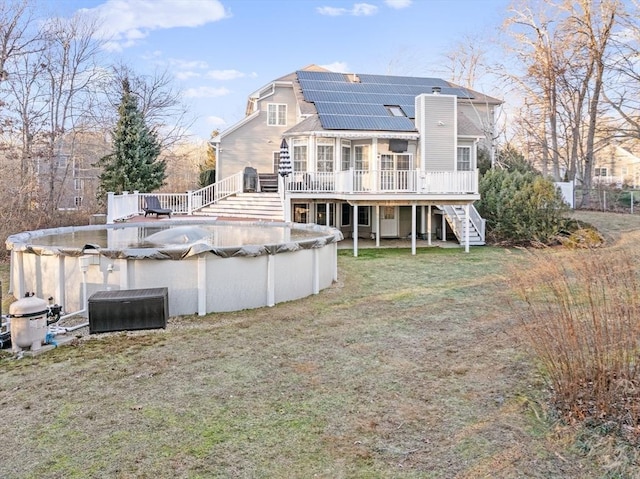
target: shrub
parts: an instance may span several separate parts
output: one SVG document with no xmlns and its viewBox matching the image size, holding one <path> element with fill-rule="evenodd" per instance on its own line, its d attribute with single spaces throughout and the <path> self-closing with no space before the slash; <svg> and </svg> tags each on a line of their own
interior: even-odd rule
<svg viewBox="0 0 640 479">
<path fill-rule="evenodd" d="M 480 191 L 482 199 L 477 204 L 479 212 L 486 220 L 487 234 L 493 241 L 514 244 L 551 244 L 557 242 L 558 235 L 565 225 L 568 208 L 560 193 L 553 183 L 532 171 L 525 172 L 494 169 L 486 173 L 480 181 Z"/>
<path fill-rule="evenodd" d="M 525 332 L 524 337 L 540 361 L 543 373 L 549 380 L 555 406 L 567 421 L 580 421 L 587 426 L 617 431 L 625 439 L 635 442 L 640 438 L 640 364 L 638 360 L 638 339 L 640 335 L 640 281 L 637 274 L 638 260 L 632 251 L 592 250 L 587 253 L 583 252 L 561 255 L 549 253 L 536 254 L 529 269 L 514 271 L 511 276 L 512 284 L 527 307 L 522 317 Z"/>
</svg>

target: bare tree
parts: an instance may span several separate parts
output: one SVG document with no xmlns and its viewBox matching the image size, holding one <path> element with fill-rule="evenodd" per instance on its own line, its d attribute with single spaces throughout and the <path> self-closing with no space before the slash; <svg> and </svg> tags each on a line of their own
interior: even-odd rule
<svg viewBox="0 0 640 479">
<path fill-rule="evenodd" d="M 448 79 L 454 83 L 463 86 L 467 88 L 476 89 L 478 81 L 487 73 L 487 53 L 483 39 L 478 35 L 466 35 L 457 42 L 444 54 L 445 60 L 443 64 L 445 71 L 446 69 Z"/>
<path fill-rule="evenodd" d="M 597 141 L 603 120 L 602 90 L 606 73 L 607 58 L 611 55 L 611 41 L 619 18 L 623 13 L 622 4 L 617 0 L 564 0 L 558 4 L 524 1 L 513 8 L 505 26 L 515 41 L 517 57 L 524 68 L 521 72 L 512 76 L 515 82 L 524 87 L 519 90 L 544 116 L 544 136 L 539 135 L 541 156 L 546 159 L 546 151 L 551 155 L 554 178 L 560 179 L 561 166 L 565 168 L 568 178 L 580 178 L 583 183 L 584 201 L 587 206 L 592 182 L 594 155 L 599 147 Z"/>
<path fill-rule="evenodd" d="M 35 23 L 33 15 L 33 8 L 28 0 L 7 0 L 0 3 L 0 81 L 6 80 L 10 75 L 6 64 L 8 60 L 40 50 L 39 37 L 31 31 Z"/>
<path fill-rule="evenodd" d="M 146 123 L 155 130 L 164 150 L 181 143 L 187 138 L 189 129 L 192 125 L 194 120 L 189 117 L 187 107 L 182 101 L 182 92 L 176 87 L 174 78 L 166 71 L 157 71 L 150 75 L 141 75 L 135 72 L 130 66 L 123 64 L 118 64 L 105 71 L 99 88 L 95 92 L 91 101 L 91 116 L 96 125 L 101 125 L 106 130 L 110 130 L 117 121 L 117 110 L 121 97 L 121 91 L 117 88 L 125 78 L 129 81 L 132 93 L 136 98 Z"/>
</svg>

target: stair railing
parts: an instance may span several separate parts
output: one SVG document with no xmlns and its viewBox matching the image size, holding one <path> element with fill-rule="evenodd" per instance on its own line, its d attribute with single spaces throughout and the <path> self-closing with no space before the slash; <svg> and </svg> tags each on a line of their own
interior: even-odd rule
<svg viewBox="0 0 640 479">
<path fill-rule="evenodd" d="M 220 181 L 197 190 L 188 192 L 188 214 L 192 214 L 194 211 L 216 203 L 226 197 L 234 195 L 243 191 L 243 185 L 244 173 L 242 171 L 234 175 L 227 177 Z"/>
<path fill-rule="evenodd" d="M 464 233 L 466 225 L 465 216 L 462 211 L 451 205 L 443 205 L 438 207 L 443 210 L 446 216 L 448 222 L 457 238 L 461 241 L 464 237 Z M 469 219 L 472 226 L 478 234 L 478 235 L 483 243 L 485 240 L 485 236 L 486 220 L 480 216 L 477 210 L 473 204 L 469 204 Z"/>
</svg>

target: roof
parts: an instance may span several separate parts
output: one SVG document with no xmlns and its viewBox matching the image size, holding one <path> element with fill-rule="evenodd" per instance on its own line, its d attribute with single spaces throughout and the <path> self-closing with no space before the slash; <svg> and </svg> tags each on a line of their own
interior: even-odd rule
<svg viewBox="0 0 640 479">
<path fill-rule="evenodd" d="M 312 105 L 317 112 L 322 129 L 330 130 L 407 131 L 415 131 L 415 98 L 421 94 L 434 92 L 436 87 L 441 94 L 454 95 L 460 99 L 500 105 L 500 101 L 438 78 L 426 78 L 365 74 L 339 73 L 307 68 L 296 72 L 300 92 L 304 101 L 299 103 L 303 112 L 309 113 Z M 458 119 L 464 130 L 471 130 L 468 118 Z M 394 115 L 391 110 L 398 106 L 402 114 Z"/>
</svg>

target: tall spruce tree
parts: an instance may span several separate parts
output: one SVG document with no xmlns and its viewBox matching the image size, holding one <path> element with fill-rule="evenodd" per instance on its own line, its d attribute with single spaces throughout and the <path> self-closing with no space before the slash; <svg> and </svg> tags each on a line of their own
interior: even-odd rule
<svg viewBox="0 0 640 479">
<path fill-rule="evenodd" d="M 123 79 L 122 84 L 122 97 L 118 110 L 119 118 L 113 133 L 113 152 L 101 158 L 96 164 L 102 168 L 102 172 L 99 176 L 100 184 L 98 190 L 98 198 L 104 201 L 107 192 L 121 193 L 125 191 L 131 191 L 150 192 L 161 187 L 166 177 L 166 162 L 158 159 L 161 150 L 161 146 L 154 131 L 148 127 L 138 105 L 135 97 L 131 91 L 128 79 Z"/>
</svg>

